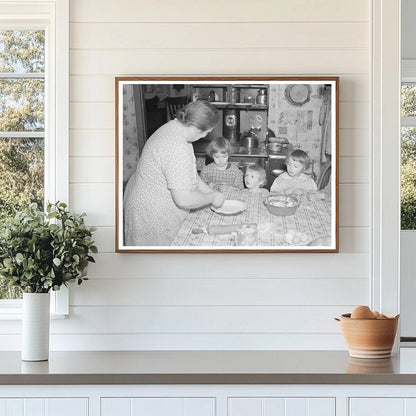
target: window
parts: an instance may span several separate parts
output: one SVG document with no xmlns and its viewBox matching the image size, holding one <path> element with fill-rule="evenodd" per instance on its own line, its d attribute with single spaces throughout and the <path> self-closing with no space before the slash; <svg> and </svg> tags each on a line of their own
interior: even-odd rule
<svg viewBox="0 0 416 416">
<path fill-rule="evenodd" d="M 20 0 L 6 1 L 0 0 L 0 170 L 2 174 L 0 181 L 0 219 L 7 214 L 11 204 L 25 204 L 29 200 L 42 204 L 46 201 L 68 201 L 68 14 L 68 0 Z M 66 290 L 53 292 L 53 311 L 57 313 L 67 313 L 68 303 Z M 0 299 L 0 314 L 21 309 L 20 301 Z"/>
<path fill-rule="evenodd" d="M 45 30 L 0 30 L 0 185 L 0 222 L 13 214 L 14 210 L 19 209 L 35 201 L 41 207 L 44 203 L 44 164 L 45 122 Z M 0 299 L 11 298 L 21 298 L 21 291 L 16 287 L 8 288 L 0 278 Z"/>
<path fill-rule="evenodd" d="M 416 230 L 416 79 L 412 80 L 409 79 L 402 83 L 401 92 L 401 230 Z"/>
</svg>

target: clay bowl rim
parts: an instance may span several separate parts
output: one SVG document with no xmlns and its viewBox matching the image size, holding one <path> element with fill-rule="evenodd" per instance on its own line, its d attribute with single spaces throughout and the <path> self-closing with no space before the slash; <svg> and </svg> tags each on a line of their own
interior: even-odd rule
<svg viewBox="0 0 416 416">
<path fill-rule="evenodd" d="M 385 315 L 385 317 L 373 318 L 351 318 L 351 313 L 341 314 L 341 319 L 351 320 L 356 321 L 376 321 L 391 320 L 395 320 L 399 319 L 400 314 L 392 315 Z"/>
</svg>

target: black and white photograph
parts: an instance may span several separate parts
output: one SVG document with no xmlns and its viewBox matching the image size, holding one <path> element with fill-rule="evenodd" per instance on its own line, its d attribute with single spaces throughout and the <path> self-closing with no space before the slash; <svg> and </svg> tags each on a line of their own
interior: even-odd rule
<svg viewBox="0 0 416 416">
<path fill-rule="evenodd" d="M 198 78 L 116 77 L 116 251 L 121 252 L 338 252 L 338 77 L 208 77 Z"/>
</svg>

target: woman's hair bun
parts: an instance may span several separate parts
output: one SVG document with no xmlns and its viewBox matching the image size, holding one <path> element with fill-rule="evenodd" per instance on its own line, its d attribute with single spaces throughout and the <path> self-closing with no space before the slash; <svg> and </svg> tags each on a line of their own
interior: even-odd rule
<svg viewBox="0 0 416 416">
<path fill-rule="evenodd" d="M 202 131 L 206 131 L 216 126 L 219 120 L 219 115 L 218 110 L 207 101 L 201 100 L 189 103 L 184 107 L 177 112 L 176 115 L 177 120 L 186 125 L 191 125 L 196 127 Z"/>
</svg>

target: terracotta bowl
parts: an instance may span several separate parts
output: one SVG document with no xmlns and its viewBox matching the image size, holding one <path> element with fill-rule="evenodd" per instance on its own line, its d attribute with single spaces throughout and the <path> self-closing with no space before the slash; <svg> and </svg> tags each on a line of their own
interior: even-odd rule
<svg viewBox="0 0 416 416">
<path fill-rule="evenodd" d="M 340 319 L 342 331 L 348 347 L 350 356 L 357 358 L 366 358 L 370 359 L 379 358 L 386 358 L 390 357 L 396 334 L 398 325 L 399 315 L 386 318 L 372 319 L 352 319 L 349 314 L 343 314 Z"/>
</svg>

